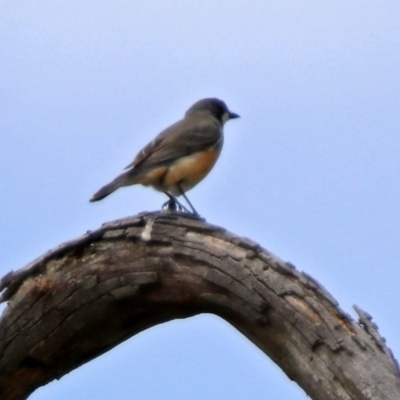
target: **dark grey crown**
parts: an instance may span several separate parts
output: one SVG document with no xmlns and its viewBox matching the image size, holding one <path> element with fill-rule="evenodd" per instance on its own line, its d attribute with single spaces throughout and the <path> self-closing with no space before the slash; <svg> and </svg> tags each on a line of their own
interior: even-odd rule
<svg viewBox="0 0 400 400">
<path fill-rule="evenodd" d="M 228 107 L 226 105 L 223 101 L 216 98 L 207 98 L 198 101 L 190 107 L 187 111 L 185 115 L 189 115 L 195 113 L 204 111 L 205 112 L 209 112 L 222 123 L 224 114 L 228 114 L 229 118 L 238 118 L 238 115 L 229 111 Z"/>
</svg>

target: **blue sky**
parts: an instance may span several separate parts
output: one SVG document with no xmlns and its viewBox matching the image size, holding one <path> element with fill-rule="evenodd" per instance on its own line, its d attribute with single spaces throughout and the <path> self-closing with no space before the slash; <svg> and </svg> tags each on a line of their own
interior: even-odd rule
<svg viewBox="0 0 400 400">
<path fill-rule="evenodd" d="M 210 176 L 188 194 L 197 209 L 210 222 L 252 239 L 320 281 L 340 303 L 343 309 L 353 315 L 353 303 L 369 311 L 394 352 L 400 357 L 399 249 L 400 245 L 399 189 L 400 121 L 400 4 L 396 1 L 256 1 L 117 1 L 109 2 L 82 0 L 78 2 L 34 0 L 27 2 L 3 1 L 0 7 L 0 171 L 0 275 L 19 268 L 52 247 L 114 219 L 160 208 L 165 199 L 162 194 L 138 186 L 121 190 L 100 203 L 90 204 L 87 199 L 101 186 L 116 176 L 154 135 L 183 116 L 186 109 L 199 98 L 217 96 L 242 117 L 226 124 L 224 148 L 220 159 Z M 305 399 L 306 395 L 251 343 L 223 321 L 213 316 L 202 316 L 158 326 L 135 337 L 83 367 L 33 393 L 31 400 L 83 398 L 92 399 L 128 398 L 155 399 Z"/>
</svg>

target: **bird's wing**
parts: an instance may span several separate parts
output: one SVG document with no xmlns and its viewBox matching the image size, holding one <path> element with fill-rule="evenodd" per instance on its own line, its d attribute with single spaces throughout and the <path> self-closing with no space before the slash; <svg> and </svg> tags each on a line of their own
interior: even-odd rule
<svg viewBox="0 0 400 400">
<path fill-rule="evenodd" d="M 222 135 L 221 126 L 218 121 L 213 119 L 197 118 L 186 118 L 174 124 L 162 132 L 151 142 L 147 145 L 138 153 L 133 162 L 128 165 L 126 169 L 142 166 L 155 166 L 161 164 L 172 162 L 177 159 L 206 149 L 214 145 L 220 141 Z"/>
</svg>

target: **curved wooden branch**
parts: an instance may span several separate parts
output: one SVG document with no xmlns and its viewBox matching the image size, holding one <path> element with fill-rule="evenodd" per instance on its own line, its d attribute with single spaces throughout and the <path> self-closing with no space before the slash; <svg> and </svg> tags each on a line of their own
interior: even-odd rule
<svg viewBox="0 0 400 400">
<path fill-rule="evenodd" d="M 390 400 L 400 399 L 399 367 L 368 315 L 358 309 L 360 321 L 356 322 L 339 308 L 337 303 L 315 280 L 274 256 L 250 240 L 237 237 L 219 228 L 180 214 L 150 213 L 105 224 L 99 229 L 58 247 L 19 271 L 8 274 L 1 282 L 2 300 L 10 300 L 0 322 L 0 398 L 4 400 L 23 400 L 38 387 L 69 372 L 135 334 L 161 322 L 207 312 L 219 315 L 238 329 L 258 346 L 315 400 L 385 399 Z"/>
</svg>

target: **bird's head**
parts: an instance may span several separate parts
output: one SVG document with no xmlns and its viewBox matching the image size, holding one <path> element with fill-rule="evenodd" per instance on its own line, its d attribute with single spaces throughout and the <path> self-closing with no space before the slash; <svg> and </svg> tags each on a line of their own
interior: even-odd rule
<svg viewBox="0 0 400 400">
<path fill-rule="evenodd" d="M 198 101 L 191 106 L 186 112 L 185 116 L 201 113 L 210 113 L 214 117 L 219 120 L 222 125 L 227 121 L 235 118 L 239 118 L 238 114 L 231 112 L 223 101 L 216 98 L 207 98 Z"/>
</svg>

